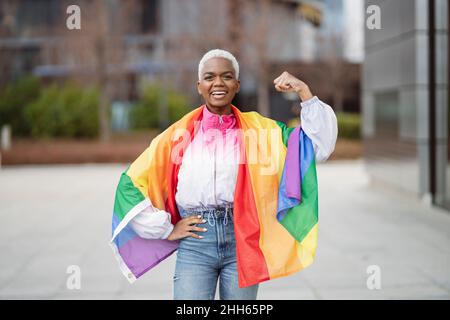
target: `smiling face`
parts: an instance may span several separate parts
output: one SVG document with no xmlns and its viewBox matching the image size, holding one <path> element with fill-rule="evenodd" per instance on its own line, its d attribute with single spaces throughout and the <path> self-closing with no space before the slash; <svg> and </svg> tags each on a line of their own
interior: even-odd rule
<svg viewBox="0 0 450 320">
<path fill-rule="evenodd" d="M 236 79 L 236 74 L 231 62 L 229 60 L 222 58 L 211 58 L 205 62 L 204 67 L 201 73 L 201 77 L 197 84 L 199 94 L 201 94 L 210 110 L 215 113 L 224 114 L 231 112 L 230 106 L 233 99 L 237 92 L 239 92 L 240 86 L 240 81 Z"/>
</svg>

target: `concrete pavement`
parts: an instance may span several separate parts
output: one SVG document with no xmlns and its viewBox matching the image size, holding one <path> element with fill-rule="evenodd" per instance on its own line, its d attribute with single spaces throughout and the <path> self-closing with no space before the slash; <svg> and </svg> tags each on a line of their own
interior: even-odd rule
<svg viewBox="0 0 450 320">
<path fill-rule="evenodd" d="M 0 299 L 172 299 L 172 274 L 175 262 L 175 254 L 132 285 L 121 275 L 109 245 L 111 214 L 115 189 L 120 174 L 126 165 L 110 165 L 39 166 L 27 167 L 8 167 L 0 170 Z M 393 189 L 370 185 L 362 161 L 328 162 L 318 166 L 319 186 L 319 244 L 314 264 L 300 273 L 261 284 L 258 299 L 450 299 L 450 212 L 428 207 L 412 196 Z M 81 289 L 69 290 L 66 285 L 68 277 L 67 268 L 72 265 L 79 266 L 81 271 Z M 379 267 L 381 288 L 373 291 L 367 288 L 367 268 L 372 265 Z"/>
</svg>

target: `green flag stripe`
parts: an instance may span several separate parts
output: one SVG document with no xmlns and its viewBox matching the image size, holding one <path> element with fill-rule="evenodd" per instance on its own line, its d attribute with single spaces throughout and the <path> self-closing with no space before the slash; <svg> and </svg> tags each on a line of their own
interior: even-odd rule
<svg viewBox="0 0 450 320">
<path fill-rule="evenodd" d="M 290 135 L 295 128 L 288 128 L 283 122 L 277 121 L 276 120 L 277 125 L 281 128 L 282 132 L 282 139 L 285 146 L 287 147 L 289 138 Z"/>
<path fill-rule="evenodd" d="M 281 223 L 296 240 L 300 242 L 307 236 L 310 231 L 318 222 L 318 198 L 317 183 L 315 162 L 312 162 L 307 171 L 302 182 L 302 201 L 299 205 L 288 210 L 288 211 Z"/>
<path fill-rule="evenodd" d="M 114 212 L 121 221 L 125 215 L 135 206 L 141 202 L 145 199 L 144 195 L 134 186 L 133 182 L 129 176 L 124 172 L 121 176 L 117 189 L 116 194 L 114 206 Z"/>
</svg>

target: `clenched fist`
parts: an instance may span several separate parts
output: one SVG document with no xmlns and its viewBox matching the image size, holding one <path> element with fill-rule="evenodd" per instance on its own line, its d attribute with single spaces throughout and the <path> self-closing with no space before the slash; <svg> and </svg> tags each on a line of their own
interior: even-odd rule
<svg viewBox="0 0 450 320">
<path fill-rule="evenodd" d="M 278 77 L 274 81 L 275 89 L 280 92 L 296 92 L 299 96 L 302 101 L 310 100 L 313 96 L 307 84 L 285 71 Z"/>
<path fill-rule="evenodd" d="M 185 218 L 179 221 L 175 226 L 171 233 L 166 240 L 172 240 L 170 241 L 179 240 L 187 237 L 191 237 L 200 239 L 203 237 L 193 232 L 205 232 L 208 230 L 205 228 L 201 228 L 194 225 L 198 224 L 202 224 L 206 222 L 206 220 L 203 220 L 200 215 L 194 215 Z"/>
</svg>

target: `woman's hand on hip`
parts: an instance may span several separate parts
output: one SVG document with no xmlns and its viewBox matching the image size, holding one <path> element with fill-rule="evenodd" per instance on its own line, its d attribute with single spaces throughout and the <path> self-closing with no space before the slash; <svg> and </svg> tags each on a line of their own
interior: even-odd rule
<svg viewBox="0 0 450 320">
<path fill-rule="evenodd" d="M 296 92 L 302 101 L 310 100 L 313 96 L 307 84 L 289 73 L 285 71 L 278 77 L 274 81 L 274 85 L 276 90 L 280 92 Z"/>
<path fill-rule="evenodd" d="M 200 215 L 193 215 L 195 216 L 190 216 L 178 221 L 171 233 L 166 240 L 172 240 L 170 241 L 178 240 L 189 237 L 191 237 L 199 239 L 203 238 L 203 237 L 193 232 L 205 232 L 208 230 L 205 228 L 201 228 L 194 225 L 199 224 L 206 223 L 206 220 L 203 220 Z"/>
</svg>

